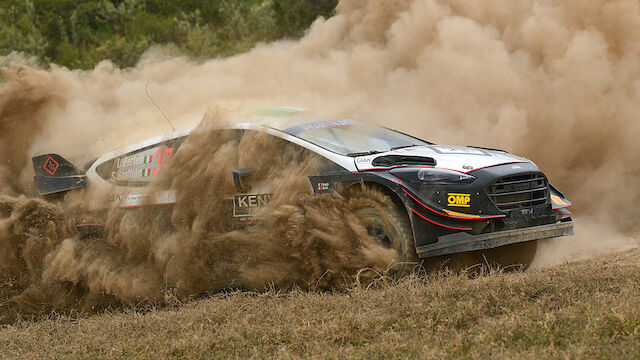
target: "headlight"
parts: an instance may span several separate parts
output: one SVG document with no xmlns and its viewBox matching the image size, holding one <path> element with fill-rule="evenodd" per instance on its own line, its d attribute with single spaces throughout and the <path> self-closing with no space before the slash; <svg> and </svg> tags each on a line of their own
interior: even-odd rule
<svg viewBox="0 0 640 360">
<path fill-rule="evenodd" d="M 475 181 L 477 179 L 475 177 L 470 175 L 454 171 L 441 169 L 429 168 L 424 168 L 419 170 L 418 175 L 418 179 L 422 181 L 427 183 L 439 185 L 458 184 L 469 184 Z"/>
</svg>

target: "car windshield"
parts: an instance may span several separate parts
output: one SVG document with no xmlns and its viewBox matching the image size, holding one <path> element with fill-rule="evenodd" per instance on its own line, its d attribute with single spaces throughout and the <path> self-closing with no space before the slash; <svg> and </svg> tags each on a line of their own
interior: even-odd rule
<svg viewBox="0 0 640 360">
<path fill-rule="evenodd" d="M 336 153 L 349 156 L 361 156 L 394 150 L 396 149 L 415 146 L 427 145 L 431 144 L 421 140 L 386 128 L 362 123 L 351 120 L 338 120 L 340 121 L 317 122 L 296 126 L 284 130 L 285 132 Z"/>
</svg>

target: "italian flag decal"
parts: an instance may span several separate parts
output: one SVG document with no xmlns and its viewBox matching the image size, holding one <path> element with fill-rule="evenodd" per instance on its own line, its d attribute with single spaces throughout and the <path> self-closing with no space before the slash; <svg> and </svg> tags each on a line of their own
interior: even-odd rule
<svg viewBox="0 0 640 360">
<path fill-rule="evenodd" d="M 146 164 L 151 163 L 153 159 L 153 156 L 151 155 L 149 155 L 144 157 L 144 162 L 142 163 Z"/>
<path fill-rule="evenodd" d="M 148 169 L 143 169 L 142 172 L 142 177 L 147 177 L 151 176 L 151 168 L 146 168 Z"/>
</svg>

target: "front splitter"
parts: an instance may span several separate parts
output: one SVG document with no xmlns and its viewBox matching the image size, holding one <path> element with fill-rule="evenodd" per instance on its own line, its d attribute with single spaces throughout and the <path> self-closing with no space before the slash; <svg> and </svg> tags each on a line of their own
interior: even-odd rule
<svg viewBox="0 0 640 360">
<path fill-rule="evenodd" d="M 559 223 L 497 232 L 474 235 L 464 232 L 455 233 L 438 237 L 438 242 L 431 244 L 418 247 L 416 251 L 420 258 L 426 258 L 465 252 L 490 249 L 513 244 L 542 239 L 559 237 L 573 235 L 574 222 L 567 218 L 565 221 Z"/>
</svg>

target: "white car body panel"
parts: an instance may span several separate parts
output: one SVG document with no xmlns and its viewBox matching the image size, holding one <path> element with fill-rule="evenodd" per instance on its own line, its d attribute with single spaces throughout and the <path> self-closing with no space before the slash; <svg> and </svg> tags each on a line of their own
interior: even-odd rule
<svg viewBox="0 0 640 360">
<path fill-rule="evenodd" d="M 378 157 L 389 155 L 402 155 L 433 158 L 437 163 L 434 167 L 467 173 L 482 168 L 503 164 L 514 163 L 532 163 L 527 159 L 500 151 L 460 146 L 431 145 L 411 147 L 368 156 L 352 157 L 335 153 L 295 136 L 273 127 L 268 122 L 264 125 L 253 123 L 238 123 L 224 129 L 238 129 L 264 132 L 305 148 L 327 159 L 351 172 L 380 169 L 388 169 L 384 167 L 377 167 L 371 164 Z M 87 171 L 86 175 L 93 189 L 98 192 L 111 194 L 110 199 L 111 204 L 123 207 L 133 207 L 142 205 L 149 195 L 143 188 L 114 185 L 97 174 L 96 168 L 106 162 L 137 150 L 189 135 L 194 129 L 187 130 L 153 138 L 106 154 L 97 159 Z M 159 199 L 153 199 L 153 203 L 170 203 L 175 201 L 175 194 L 154 194 Z M 103 203 L 95 207 L 104 207 Z"/>
<path fill-rule="evenodd" d="M 400 149 L 378 154 L 359 157 L 355 158 L 355 163 L 359 171 L 365 170 L 382 169 L 386 167 L 376 167 L 371 164 L 376 158 L 389 155 L 403 155 L 420 157 L 433 158 L 436 162 L 435 168 L 439 168 L 457 171 L 467 173 L 478 169 L 502 164 L 515 163 L 532 163 L 528 159 L 500 151 L 482 149 L 478 148 L 459 146 L 431 145 Z"/>
<path fill-rule="evenodd" d="M 108 205 L 115 205 L 121 207 L 135 207 L 140 206 L 147 201 L 149 195 L 145 188 L 114 185 L 97 174 L 96 168 L 106 162 L 129 153 L 174 139 L 189 135 L 195 129 L 191 129 L 162 136 L 155 137 L 133 145 L 106 154 L 97 159 L 86 172 L 87 179 L 91 184 L 92 191 L 111 194 Z M 237 129 L 259 131 L 272 135 L 305 148 L 328 159 L 349 171 L 357 171 L 353 158 L 337 154 L 279 130 L 253 123 L 238 123 L 224 129 Z M 156 199 L 150 201 L 155 204 L 167 204 L 175 202 L 175 193 L 164 193 L 155 195 Z M 104 203 L 97 202 L 90 205 L 91 209 L 98 209 L 106 207 Z"/>
</svg>

